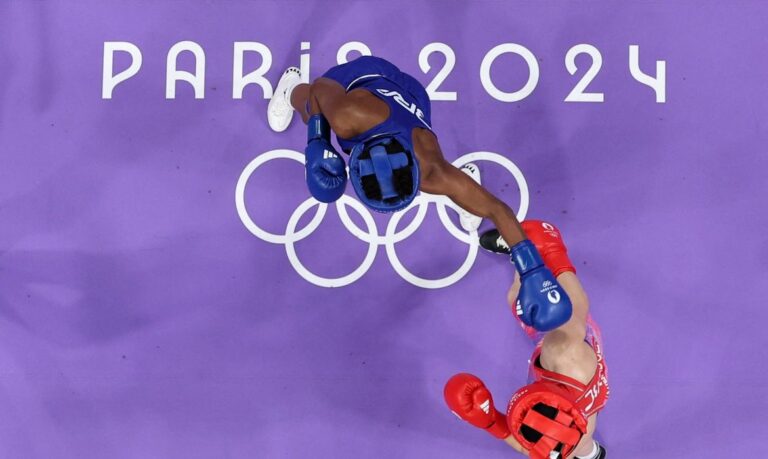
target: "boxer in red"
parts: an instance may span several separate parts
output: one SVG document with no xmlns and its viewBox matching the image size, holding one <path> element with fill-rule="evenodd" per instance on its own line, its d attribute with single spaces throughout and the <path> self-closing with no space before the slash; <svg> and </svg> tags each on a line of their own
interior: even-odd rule
<svg viewBox="0 0 768 459">
<path fill-rule="evenodd" d="M 526 333 L 538 341 L 530 361 L 529 383 L 512 395 L 505 414 L 496 409 L 490 392 L 478 377 L 465 373 L 454 375 L 446 384 L 444 394 L 446 402 L 456 416 L 504 441 L 516 450 L 535 459 L 563 458 L 602 459 L 606 458 L 606 449 L 593 439 L 598 413 L 606 404 L 609 394 L 606 369 L 598 327 L 590 320 L 588 299 L 569 259 L 560 232 L 550 223 L 539 221 L 524 221 L 522 228 L 541 254 L 545 264 L 553 273 L 572 301 L 573 313 L 569 322 L 544 334 L 520 323 Z M 487 249 L 504 254 L 509 250 L 497 230 L 492 230 L 481 236 L 481 244 Z M 508 293 L 510 305 L 515 311 L 520 284 L 517 276 Z"/>
</svg>

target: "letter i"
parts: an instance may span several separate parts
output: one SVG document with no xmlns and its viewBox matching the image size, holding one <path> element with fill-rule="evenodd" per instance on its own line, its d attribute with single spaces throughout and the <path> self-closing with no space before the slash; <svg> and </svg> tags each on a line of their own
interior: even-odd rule
<svg viewBox="0 0 768 459">
<path fill-rule="evenodd" d="M 310 54 L 302 52 L 300 58 L 300 65 L 301 77 L 302 83 L 309 83 L 310 79 L 309 77 L 310 63 Z M 301 42 L 301 51 L 308 51 L 310 48 L 310 42 Z"/>
</svg>

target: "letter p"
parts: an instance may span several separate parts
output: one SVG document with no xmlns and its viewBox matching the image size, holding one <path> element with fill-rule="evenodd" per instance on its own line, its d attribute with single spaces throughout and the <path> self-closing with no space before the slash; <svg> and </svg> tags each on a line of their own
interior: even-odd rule
<svg viewBox="0 0 768 459">
<path fill-rule="evenodd" d="M 142 55 L 140 49 L 135 45 L 129 42 L 104 42 L 103 61 L 102 99 L 111 99 L 114 88 L 120 83 L 136 75 L 141 67 L 142 63 Z M 127 69 L 115 75 L 113 73 L 114 69 L 113 67 L 114 53 L 118 51 L 128 52 L 131 57 L 131 64 Z"/>
</svg>

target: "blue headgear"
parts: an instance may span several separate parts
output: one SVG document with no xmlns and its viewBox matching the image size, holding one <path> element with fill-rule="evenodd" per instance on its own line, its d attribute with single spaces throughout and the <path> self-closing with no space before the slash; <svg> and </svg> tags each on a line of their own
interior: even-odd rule
<svg viewBox="0 0 768 459">
<path fill-rule="evenodd" d="M 396 134 L 390 134 L 371 138 L 358 144 L 350 151 L 349 170 L 349 178 L 361 202 L 376 211 L 383 212 L 394 212 L 402 209 L 412 202 L 419 190 L 419 167 L 410 142 L 403 136 Z"/>
</svg>

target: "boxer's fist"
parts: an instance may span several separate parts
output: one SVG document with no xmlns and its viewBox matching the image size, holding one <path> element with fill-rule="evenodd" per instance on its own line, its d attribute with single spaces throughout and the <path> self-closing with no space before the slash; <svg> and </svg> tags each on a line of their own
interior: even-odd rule
<svg viewBox="0 0 768 459">
<path fill-rule="evenodd" d="M 562 272 L 576 272 L 575 268 L 568 257 L 566 248 L 560 232 L 555 226 L 550 223 L 538 220 L 527 220 L 521 223 L 522 228 L 529 239 L 535 246 L 541 255 L 545 265 L 551 270 L 555 277 L 559 276 Z"/>
<path fill-rule="evenodd" d="M 552 273 L 545 265 L 536 248 L 530 240 L 524 240 L 511 248 L 511 257 L 516 269 L 520 275 L 521 286 L 517 298 L 516 313 L 522 322 L 540 331 L 550 331 L 564 324 L 570 319 L 572 312 L 572 305 L 570 299 L 564 290 L 559 284 Z"/>
<path fill-rule="evenodd" d="M 335 150 L 330 142 L 330 128 L 327 121 L 323 116 L 318 114 L 311 117 L 308 122 L 308 143 L 305 149 L 305 168 L 307 185 L 312 196 L 319 201 L 329 203 L 338 200 L 344 192 L 347 180 L 346 165 L 343 159 Z"/>
<path fill-rule="evenodd" d="M 449 379 L 444 388 L 444 395 L 446 403 L 455 415 L 476 427 L 486 430 L 492 435 L 500 439 L 507 438 L 511 433 L 508 428 L 505 416 L 494 407 L 492 396 L 481 380 L 472 374 L 460 373 Z"/>
</svg>

